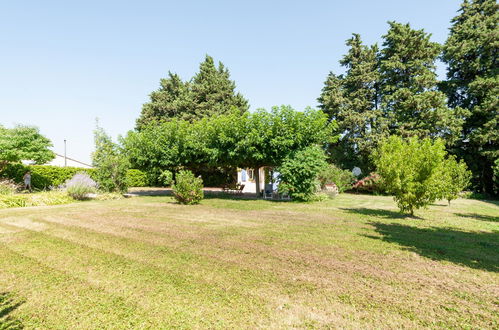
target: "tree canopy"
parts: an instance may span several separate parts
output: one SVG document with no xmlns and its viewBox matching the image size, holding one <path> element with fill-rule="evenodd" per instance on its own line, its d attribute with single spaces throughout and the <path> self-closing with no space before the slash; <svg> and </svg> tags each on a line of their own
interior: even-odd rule
<svg viewBox="0 0 499 330">
<path fill-rule="evenodd" d="M 246 112 L 242 114 L 238 111 L 203 118 L 193 122 L 176 118 L 158 125 L 150 125 L 139 131 L 130 131 L 124 139 L 123 143 L 133 167 L 151 172 L 160 172 L 164 170 L 176 171 L 182 167 L 191 168 L 197 168 L 207 166 L 249 167 L 254 168 L 265 166 L 278 166 L 290 153 L 312 145 L 317 145 L 324 148 L 338 139 L 334 134 L 336 127 L 335 122 L 330 122 L 325 114 L 320 110 L 307 109 L 303 112 L 295 111 L 290 106 L 273 107 L 270 112 L 260 109 L 253 113 Z"/>
<path fill-rule="evenodd" d="M 199 71 L 190 81 L 183 81 L 179 75 L 169 72 L 168 77 L 160 80 L 160 88 L 150 94 L 150 102 L 144 104 L 140 116 L 137 120 L 137 128 L 141 129 L 151 123 L 156 123 L 170 120 L 174 118 L 190 121 L 196 120 L 204 117 L 231 112 L 237 110 L 242 113 L 248 110 L 248 101 L 239 93 L 235 91 L 236 86 L 234 81 L 230 80 L 230 74 L 227 68 L 220 61 L 217 68 L 212 57 L 207 55 L 204 61 L 200 64 Z"/>
<path fill-rule="evenodd" d="M 339 63 L 347 69 L 345 75 L 335 75 L 332 71 L 329 75 L 318 101 L 321 109 L 337 122 L 339 131 L 343 134 L 337 144 L 331 146 L 331 150 L 334 160 L 345 167 L 352 168 L 359 165 L 365 169 L 370 167 L 369 155 L 374 149 L 378 140 L 384 135 L 383 124 L 378 106 L 378 96 L 377 89 L 379 81 L 378 62 L 378 50 L 376 45 L 370 47 L 363 45 L 360 35 L 354 34 L 346 43 L 349 48 L 348 52 Z"/>
<path fill-rule="evenodd" d="M 370 47 L 363 44 L 359 35 L 355 34 L 347 41 L 348 51 L 340 63 L 347 71 L 343 74 L 330 73 L 318 100 L 322 109 L 338 122 L 339 131 L 342 135 L 338 144 L 332 152 L 333 160 L 343 167 L 361 166 L 366 172 L 372 169 L 373 165 L 369 157 L 382 139 L 390 135 L 425 137 L 444 139 L 447 146 L 452 146 L 459 138 L 466 111 L 461 108 L 448 108 L 446 101 L 446 95 L 439 90 L 435 64 L 442 47 L 429 39 L 431 35 L 422 30 L 415 30 L 408 24 L 389 22 L 388 32 L 384 35 L 381 50 L 375 45 Z"/>
<path fill-rule="evenodd" d="M 429 138 L 420 139 L 416 137 L 406 139 L 394 135 L 383 141 L 372 157 L 383 180 L 383 185 L 387 192 L 393 195 L 401 211 L 413 214 L 414 210 L 428 205 L 439 199 L 445 198 L 449 200 L 457 198 L 458 193 L 469 184 L 467 169 L 464 163 L 457 163 L 454 157 L 448 157 L 443 140 L 439 139 L 433 140 Z"/>
<path fill-rule="evenodd" d="M 0 126 L 0 172 L 8 163 L 15 162 L 19 162 L 23 160 L 29 160 L 33 161 L 37 164 L 43 164 L 48 162 L 53 159 L 55 156 L 54 152 L 49 149 L 52 145 L 51 141 L 40 133 L 38 127 L 18 125 L 11 129 Z"/>
<path fill-rule="evenodd" d="M 462 136 L 455 150 L 456 154 L 465 159 L 473 173 L 475 186 L 479 190 L 492 194 L 499 194 L 499 186 L 494 184 L 493 175 L 494 162 L 499 158 L 499 114 L 498 110 L 499 76 L 498 50 L 499 46 L 499 6 L 495 0 L 473 0 L 463 2 L 458 15 L 453 18 L 449 36 L 443 48 L 443 60 L 448 65 L 447 72 L 447 80 L 442 84 L 442 88 L 446 93 L 451 107 L 468 109 L 469 113 L 465 117 Z"/>
<path fill-rule="evenodd" d="M 452 145 L 456 140 L 461 132 L 463 120 L 460 112 L 447 107 L 445 94 L 437 90 L 438 83 L 435 63 L 440 53 L 440 44 L 430 41 L 430 35 L 423 30 L 413 30 L 409 24 L 402 24 L 394 22 L 389 22 L 390 27 L 387 34 L 383 36 L 384 41 L 380 59 L 381 88 L 382 110 L 388 121 L 390 133 L 406 137 L 417 136 L 421 138 L 430 137 L 435 138 L 439 137 L 444 139 L 447 145 Z"/>
</svg>

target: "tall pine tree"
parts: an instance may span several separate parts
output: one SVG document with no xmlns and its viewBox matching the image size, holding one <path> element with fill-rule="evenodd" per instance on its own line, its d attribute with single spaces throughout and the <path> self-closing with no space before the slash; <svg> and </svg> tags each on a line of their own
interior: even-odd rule
<svg viewBox="0 0 499 330">
<path fill-rule="evenodd" d="M 349 48 L 348 52 L 339 63 L 347 70 L 344 75 L 337 75 L 330 73 L 326 81 L 320 97 L 318 99 L 320 108 L 336 121 L 340 132 L 342 136 L 337 145 L 332 146 L 331 152 L 334 160 L 343 167 L 348 168 L 359 166 L 365 171 L 371 170 L 371 166 L 369 156 L 375 148 L 378 142 L 384 134 L 382 117 L 378 107 L 378 95 L 377 91 L 379 76 L 377 68 L 378 62 L 378 51 L 376 45 L 371 47 L 363 45 L 360 35 L 354 34 L 346 43 Z"/>
<path fill-rule="evenodd" d="M 462 136 L 458 145 L 458 154 L 464 158 L 473 173 L 475 188 L 493 195 L 499 193 L 499 187 L 494 184 L 493 175 L 494 162 L 499 158 L 499 114 L 498 110 L 499 80 L 499 67 L 498 63 L 499 43 L 499 6 L 495 0 L 470 0 L 462 3 L 459 13 L 451 22 L 450 34 L 444 46 L 443 53 L 443 60 L 448 64 L 447 81 L 442 84 L 443 89 L 447 94 L 450 107 L 460 107 L 470 110 L 469 115 L 465 119 Z"/>
<path fill-rule="evenodd" d="M 137 120 L 137 128 L 139 130 L 150 123 L 159 122 L 173 118 L 179 118 L 192 121 L 207 116 L 226 113 L 238 109 L 241 113 L 247 111 L 249 107 L 248 102 L 240 93 L 235 93 L 235 82 L 230 79 L 230 74 L 227 68 L 219 61 L 218 69 L 215 65 L 213 58 L 207 55 L 205 59 L 200 65 L 199 72 L 189 82 L 185 82 L 176 74 L 169 72 L 169 76 L 165 79 L 161 79 L 160 84 L 160 88 L 150 94 L 150 102 L 144 104 L 140 116 Z"/>
<path fill-rule="evenodd" d="M 204 62 L 200 64 L 199 72 L 193 77 L 191 87 L 194 112 L 197 117 L 201 117 L 230 112 L 235 108 L 242 112 L 248 111 L 248 102 L 241 94 L 235 92 L 235 82 L 230 79 L 230 74 L 227 68 L 220 61 L 217 68 L 212 57 L 207 55 Z"/>
<path fill-rule="evenodd" d="M 447 107 L 445 94 L 437 90 L 437 79 L 435 63 L 440 53 L 441 47 L 438 43 L 430 41 L 430 35 L 422 30 L 413 30 L 409 24 L 402 24 L 395 22 L 389 22 L 390 27 L 387 34 L 383 36 L 384 41 L 380 59 L 381 89 L 382 99 L 382 110 L 389 126 L 390 133 L 406 137 L 417 136 L 421 138 L 430 137 L 442 137 L 448 145 L 452 145 L 458 138 L 462 129 L 463 113 L 458 109 L 453 110 Z"/>
<path fill-rule="evenodd" d="M 139 130 L 151 122 L 160 122 L 160 121 L 175 117 L 185 119 L 190 119 L 193 114 L 192 109 L 192 100 L 188 82 L 183 82 L 180 77 L 176 74 L 169 72 L 168 77 L 160 80 L 160 87 L 157 91 L 153 91 L 150 95 L 150 102 L 143 104 L 141 115 L 137 120 L 137 127 Z"/>
</svg>

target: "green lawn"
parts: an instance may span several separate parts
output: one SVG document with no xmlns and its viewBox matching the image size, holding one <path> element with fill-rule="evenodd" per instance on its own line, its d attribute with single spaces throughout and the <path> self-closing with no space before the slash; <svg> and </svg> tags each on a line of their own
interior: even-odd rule
<svg viewBox="0 0 499 330">
<path fill-rule="evenodd" d="M 345 194 L 327 202 L 304 204 L 255 200 L 206 199 L 198 206 L 179 206 L 168 197 L 138 197 L 121 200 L 85 202 L 56 206 L 0 210 L 0 326 L 35 328 L 159 328 L 164 327 L 199 328 L 245 328 L 340 327 L 344 328 L 419 327 L 499 328 L 499 207 L 497 203 L 472 200 L 456 200 L 451 207 L 442 202 L 417 213 L 418 218 L 403 217 L 398 213 L 392 198 Z"/>
</svg>

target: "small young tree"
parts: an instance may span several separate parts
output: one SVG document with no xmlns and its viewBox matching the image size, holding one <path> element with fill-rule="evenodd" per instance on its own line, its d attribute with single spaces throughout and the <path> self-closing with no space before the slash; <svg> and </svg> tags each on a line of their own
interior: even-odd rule
<svg viewBox="0 0 499 330">
<path fill-rule="evenodd" d="M 283 161 L 282 165 L 278 167 L 279 177 L 279 190 L 290 194 L 293 199 L 301 201 L 307 201 L 311 200 L 320 187 L 318 176 L 322 169 L 327 166 L 325 153 L 320 147 L 314 146 L 310 146 L 292 153 Z"/>
<path fill-rule="evenodd" d="M 128 189 L 127 172 L 129 168 L 129 163 L 127 158 L 122 151 L 120 146 L 112 141 L 111 137 L 107 135 L 103 129 L 99 127 L 94 130 L 95 150 L 92 155 L 92 161 L 97 170 L 96 173 L 96 177 L 100 188 L 106 191 L 115 191 L 124 192 Z"/>
<path fill-rule="evenodd" d="M 459 197 L 459 193 L 465 189 L 469 185 L 471 178 L 471 173 L 468 169 L 466 163 L 462 160 L 459 162 L 457 162 L 455 156 L 450 156 L 445 161 L 442 168 L 444 172 L 443 175 L 444 181 L 443 179 L 442 186 L 443 198 L 447 199 L 449 206 L 451 201 Z"/>
<path fill-rule="evenodd" d="M 387 192 L 393 194 L 398 206 L 402 212 L 408 212 L 414 215 L 414 210 L 428 205 L 438 199 L 456 195 L 455 191 L 464 186 L 465 179 L 460 166 L 454 166 L 455 160 L 445 158 L 446 154 L 444 142 L 438 138 L 434 143 L 428 138 L 421 140 L 415 137 L 406 140 L 397 136 L 392 136 L 380 145 L 373 158 L 379 173 L 382 177 Z"/>
</svg>

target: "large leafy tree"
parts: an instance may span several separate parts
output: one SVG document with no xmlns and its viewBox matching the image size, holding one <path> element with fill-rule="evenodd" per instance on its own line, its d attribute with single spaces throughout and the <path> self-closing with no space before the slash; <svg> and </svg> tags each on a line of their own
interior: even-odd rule
<svg viewBox="0 0 499 330">
<path fill-rule="evenodd" d="M 23 160 L 29 160 L 33 161 L 37 164 L 43 164 L 53 159 L 55 156 L 54 152 L 49 149 L 52 145 L 51 141 L 40 133 L 38 127 L 18 125 L 11 129 L 0 126 L 0 171 L 2 171 L 7 164 L 13 162 L 19 162 Z"/>
<path fill-rule="evenodd" d="M 230 74 L 227 68 L 220 61 L 216 67 L 212 57 L 207 55 L 204 61 L 200 64 L 199 71 L 190 81 L 183 81 L 179 75 L 169 72 L 168 78 L 161 79 L 160 84 L 160 88 L 150 94 L 150 102 L 144 104 L 140 116 L 137 120 L 137 128 L 140 130 L 151 123 L 156 123 L 177 118 L 184 120 L 193 121 L 204 117 L 231 112 L 236 108 L 241 114 L 249 109 L 248 102 L 241 94 L 235 91 L 236 86 L 234 81 L 230 80 Z"/>
<path fill-rule="evenodd" d="M 459 142 L 457 151 L 465 160 L 473 173 L 475 187 L 490 194 L 499 194 L 499 187 L 494 185 L 493 174 L 494 163 L 499 157 L 499 114 L 498 110 L 499 80 L 499 65 L 498 61 L 499 37 L 499 6 L 495 0 L 473 0 L 463 2 L 458 15 L 453 19 L 450 34 L 443 48 L 443 60 L 448 64 L 447 80 L 442 86 L 446 93 L 451 107 L 462 107 L 470 111 L 465 119 L 462 136 Z"/>
<path fill-rule="evenodd" d="M 237 110 L 224 114 L 202 118 L 193 122 L 176 118 L 158 125 L 150 125 L 139 131 L 129 132 L 123 142 L 133 167 L 152 173 L 160 173 L 165 170 L 177 172 L 184 167 L 192 169 L 207 167 L 248 167 L 257 169 L 263 166 L 278 166 L 291 153 L 313 145 L 318 145 L 324 148 L 327 144 L 337 142 L 333 133 L 336 127 L 334 122 L 329 122 L 328 117 L 321 111 L 309 109 L 303 112 L 296 111 L 287 105 L 267 111 L 261 109 L 253 113 L 246 112 L 241 114 Z"/>
<path fill-rule="evenodd" d="M 458 138 L 462 128 L 463 118 L 464 113 L 459 108 L 453 109 L 447 107 L 445 94 L 437 89 L 437 79 L 435 63 L 441 51 L 441 45 L 430 40 L 431 35 L 422 30 L 415 30 L 408 24 L 402 24 L 395 22 L 389 22 L 390 27 L 387 34 L 383 36 L 384 41 L 380 59 L 382 110 L 389 126 L 390 133 L 406 137 L 411 136 L 438 138 L 443 138 L 448 146 L 452 145 Z"/>
<path fill-rule="evenodd" d="M 339 131 L 343 135 L 338 143 L 332 146 L 333 159 L 344 167 L 351 168 L 355 166 L 360 166 L 366 170 L 371 167 L 369 156 L 382 136 L 384 136 L 383 123 L 378 105 L 379 96 L 377 91 L 379 79 L 378 66 L 378 50 L 376 45 L 370 47 L 363 45 L 360 35 L 354 34 L 346 43 L 349 48 L 348 52 L 339 63 L 346 69 L 345 75 L 337 75 L 331 72 L 325 83 L 318 101 L 321 109 L 337 122 Z"/>
</svg>

